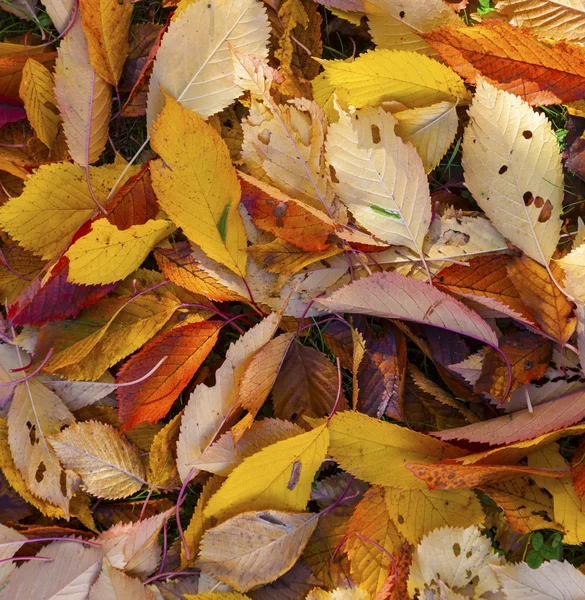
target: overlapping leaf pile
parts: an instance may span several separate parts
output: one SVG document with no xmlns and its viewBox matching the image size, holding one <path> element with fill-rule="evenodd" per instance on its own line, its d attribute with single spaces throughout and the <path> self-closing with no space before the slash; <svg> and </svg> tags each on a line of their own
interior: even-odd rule
<svg viewBox="0 0 585 600">
<path fill-rule="evenodd" d="M 450 3 L 439 0 L 284 0 L 165 0 L 148 12 L 126 0 L 46 0 L 43 12 L 33 0 L 5 1 L 1 7 L 29 20 L 31 31 L 48 31 L 49 39 L 18 35 L 0 42 L 0 263 L 0 292 L 5 308 L 0 324 L 0 584 L 0 598 L 280 600 L 380 600 L 412 598 L 585 598 L 585 507 L 585 228 L 582 223 L 585 170 L 585 5 L 578 0 L 511 0 Z M 334 31 L 343 44 L 354 40 L 354 56 L 331 47 Z"/>
</svg>

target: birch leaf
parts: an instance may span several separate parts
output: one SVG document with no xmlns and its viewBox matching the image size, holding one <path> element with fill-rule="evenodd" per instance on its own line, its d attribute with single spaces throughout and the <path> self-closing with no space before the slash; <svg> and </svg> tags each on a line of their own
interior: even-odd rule
<svg viewBox="0 0 585 600">
<path fill-rule="evenodd" d="M 73 425 L 51 439 L 51 444 L 60 460 L 68 468 L 80 474 L 84 488 L 91 494 L 100 498 L 115 499 L 129 496 L 140 490 L 145 482 L 145 470 L 138 449 L 121 437 L 113 427 L 96 421 L 89 421 Z"/>
<path fill-rule="evenodd" d="M 183 10 L 173 21 L 163 39 L 155 61 L 150 83 L 147 118 L 150 127 L 164 106 L 163 91 L 178 101 L 186 108 L 196 112 L 204 119 L 219 112 L 233 102 L 241 93 L 234 80 L 234 69 L 228 45 L 241 52 L 263 58 L 267 56 L 269 29 L 265 8 L 256 0 L 211 0 L 205 3 L 195 2 Z"/>
<path fill-rule="evenodd" d="M 70 154 L 74 161 L 81 166 L 86 166 L 97 161 L 105 147 L 107 141 L 112 98 L 111 86 L 96 73 L 90 64 L 87 41 L 78 15 L 76 22 L 62 40 L 58 52 L 55 70 L 55 93 L 60 114 L 63 120 L 63 126 Z"/>
<path fill-rule="evenodd" d="M 246 591 L 258 585 L 273 581 L 290 569 L 296 561 L 307 543 L 318 522 L 318 515 L 307 513 L 288 513 L 275 510 L 267 510 L 263 512 L 245 512 L 206 532 L 201 543 L 201 549 L 197 563 L 200 568 L 240 591 Z"/>
<path fill-rule="evenodd" d="M 357 222 L 379 238 L 392 245 L 403 245 L 422 255 L 421 247 L 431 221 L 431 205 L 428 183 L 422 162 L 412 145 L 404 144 L 394 131 L 396 121 L 393 116 L 382 109 L 365 109 L 353 115 L 342 114 L 339 121 L 331 125 L 327 136 L 326 159 L 332 172 L 333 187 L 340 198 L 352 213 Z"/>
<path fill-rule="evenodd" d="M 160 155 L 164 162 L 158 161 L 150 165 L 153 184 L 161 208 L 168 214 L 172 221 L 181 227 L 189 239 L 198 244 L 209 257 L 225 265 L 242 277 L 246 270 L 246 240 L 245 231 L 237 208 L 240 196 L 240 186 L 226 145 L 213 128 L 207 124 L 196 114 L 184 108 L 171 97 L 167 97 L 165 106 L 153 127 L 152 146 Z"/>
<path fill-rule="evenodd" d="M 497 89 L 486 82 L 480 81 L 470 111 L 470 123 L 464 134 L 462 163 L 465 171 L 466 184 L 478 204 L 501 233 L 530 257 L 544 266 L 548 265 L 559 240 L 563 182 L 560 153 L 557 141 L 549 122 L 543 114 L 536 113 L 520 98 Z"/>
</svg>

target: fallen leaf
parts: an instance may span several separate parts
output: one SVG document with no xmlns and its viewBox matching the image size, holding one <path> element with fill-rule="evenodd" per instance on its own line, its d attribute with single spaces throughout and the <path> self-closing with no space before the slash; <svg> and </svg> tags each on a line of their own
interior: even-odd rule
<svg viewBox="0 0 585 600">
<path fill-rule="evenodd" d="M 108 560 L 105 559 L 102 566 L 102 570 L 98 578 L 91 588 L 88 600 L 154 600 L 156 596 L 137 579 L 132 578 L 120 571 L 112 567 Z"/>
</svg>

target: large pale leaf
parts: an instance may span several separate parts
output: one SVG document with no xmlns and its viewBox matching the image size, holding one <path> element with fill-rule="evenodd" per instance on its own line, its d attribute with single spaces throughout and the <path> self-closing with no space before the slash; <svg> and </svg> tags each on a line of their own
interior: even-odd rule
<svg viewBox="0 0 585 600">
<path fill-rule="evenodd" d="M 90 62 L 86 37 L 85 38 L 79 15 L 75 23 L 62 40 L 58 52 L 55 70 L 55 92 L 70 155 L 77 164 L 84 166 L 95 163 L 104 149 L 108 136 L 109 122 L 112 98 L 111 86 L 102 79 L 94 70 Z"/>
<path fill-rule="evenodd" d="M 81 600 L 87 598 L 91 586 L 99 574 L 102 562 L 100 549 L 93 546 L 87 546 L 80 543 L 56 541 L 49 544 L 42 549 L 41 555 L 52 560 L 46 561 L 34 561 L 26 562 L 15 571 L 0 594 L 0 600 L 13 600 L 17 598 L 26 598 L 42 600 L 65 598 L 75 600 Z"/>
<path fill-rule="evenodd" d="M 51 439 L 51 444 L 63 465 L 80 474 L 85 489 L 94 496 L 111 499 L 123 498 L 136 493 L 145 482 L 145 470 L 138 449 L 120 436 L 117 430 L 110 426 L 96 421 L 88 421 L 70 426 Z"/>
<path fill-rule="evenodd" d="M 331 125 L 327 135 L 326 156 L 328 164 L 333 170 L 333 187 L 340 198 L 349 209 L 358 223 L 389 244 L 406 246 L 421 255 L 421 247 L 431 221 L 431 204 L 427 178 L 422 161 L 412 145 L 404 143 L 395 133 L 396 119 L 382 109 L 364 109 L 352 115 L 342 113 L 338 122 Z"/>
<path fill-rule="evenodd" d="M 316 301 L 332 311 L 348 312 L 378 316 L 384 318 L 397 318 L 435 326 L 464 334 L 497 346 L 497 338 L 494 332 L 484 320 L 457 300 L 422 281 L 411 279 L 396 273 L 384 272 L 360 279 L 334 292 L 328 297 Z"/>
<path fill-rule="evenodd" d="M 0 560 L 6 560 L 0 567 L 0 584 L 3 584 L 4 582 L 17 565 L 15 563 L 8 560 L 13 557 L 22 545 L 16 542 L 24 542 L 27 538 L 13 529 L 4 525 L 0 525 Z"/>
<path fill-rule="evenodd" d="M 164 103 L 162 91 L 169 94 L 187 108 L 206 118 L 222 110 L 241 94 L 234 81 L 234 69 L 230 54 L 229 45 L 240 52 L 266 58 L 269 33 L 268 21 L 264 6 L 256 0 L 210 0 L 203 3 L 195 2 L 176 16 L 164 37 L 156 58 L 150 82 L 147 117 L 150 126 L 161 110 Z"/>
<path fill-rule="evenodd" d="M 232 471 L 218 492 L 210 499 L 204 513 L 208 517 L 226 518 L 245 510 L 263 510 L 271 508 L 282 510 L 300 511 L 305 508 L 310 496 L 312 483 L 316 472 L 325 458 L 329 442 L 329 431 L 327 425 L 322 425 L 310 431 L 275 443 L 264 448 L 246 459 Z"/>
<path fill-rule="evenodd" d="M 246 591 L 258 585 L 273 581 L 290 569 L 296 561 L 308 541 L 318 522 L 318 515 L 309 513 L 289 513 L 273 510 L 262 512 L 245 512 L 206 532 L 201 543 L 201 549 L 197 563 L 200 568 L 241 591 Z"/>
<path fill-rule="evenodd" d="M 254 354 L 271 339 L 275 332 L 280 318 L 277 314 L 273 313 L 250 330 L 229 348 L 224 362 L 215 374 L 216 384 L 212 387 L 200 383 L 190 396 L 182 419 L 180 436 L 177 445 L 177 463 L 181 479 L 185 480 L 199 458 L 218 433 L 220 427 L 235 404 L 241 379 Z"/>
<path fill-rule="evenodd" d="M 479 205 L 502 234 L 537 262 L 547 266 L 559 240 L 561 222 L 560 217 L 563 194 L 563 180 L 560 153 L 557 140 L 545 115 L 534 112 L 527 103 L 520 98 L 500 90 L 483 81 L 478 84 L 476 95 L 469 112 L 471 121 L 464 134 L 462 163 L 465 171 L 466 185 Z"/>
<path fill-rule="evenodd" d="M 0 226 L 24 248 L 47 260 L 53 259 L 66 248 L 77 230 L 94 212 L 96 206 L 89 192 L 84 169 L 70 163 L 53 163 L 47 165 L 43 165 L 29 178 L 21 195 L 11 199 L 0 208 Z M 94 195 L 100 203 L 105 203 L 109 190 L 124 168 L 117 165 L 105 165 L 100 167 L 90 167 L 89 174 Z"/>
<path fill-rule="evenodd" d="M 144 586 L 142 582 L 137 579 L 130 577 L 121 571 L 112 567 L 106 558 L 103 562 L 102 570 L 98 578 L 91 588 L 90 594 L 88 600 L 155 600 L 153 593 Z"/>
<path fill-rule="evenodd" d="M 168 214 L 172 221 L 181 227 L 189 239 L 198 244 L 208 257 L 221 263 L 243 276 L 246 270 L 246 240 L 245 231 L 237 208 L 240 195 L 240 186 L 227 147 L 215 130 L 196 114 L 184 108 L 171 97 L 167 96 L 165 107 L 154 124 L 152 135 L 152 148 L 160 154 L 164 162 L 158 161 L 151 165 L 153 185 L 161 208 Z"/>
</svg>

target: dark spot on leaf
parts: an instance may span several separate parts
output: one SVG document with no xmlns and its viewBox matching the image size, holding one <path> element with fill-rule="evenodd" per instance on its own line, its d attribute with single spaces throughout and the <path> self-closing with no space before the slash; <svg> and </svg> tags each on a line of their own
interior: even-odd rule
<svg viewBox="0 0 585 600">
<path fill-rule="evenodd" d="M 378 144 L 381 140 L 380 131 L 378 126 L 372 123 L 371 128 L 372 140 L 374 144 Z"/>
<path fill-rule="evenodd" d="M 287 489 L 294 490 L 299 481 L 302 468 L 302 462 L 297 460 L 293 464 L 293 465 L 289 481 L 287 485 Z"/>
<path fill-rule="evenodd" d="M 399 524 L 403 524 L 405 521 L 403 516 L 402 515 L 398 515 L 398 519 L 397 519 L 399 523 Z"/>
<path fill-rule="evenodd" d="M 542 208 L 544 204 L 544 200 L 542 197 L 538 196 L 536 196 L 534 200 L 534 204 L 536 208 Z"/>
<path fill-rule="evenodd" d="M 472 554 L 473 555 L 472 551 L 468 551 L 466 554 L 466 558 L 471 558 Z"/>
<path fill-rule="evenodd" d="M 456 543 L 455 543 L 452 548 L 455 556 L 457 557 L 459 556 L 461 552 L 461 548 L 460 544 Z"/>
<path fill-rule="evenodd" d="M 232 128 L 233 126 L 232 120 L 228 119 L 222 124 L 227 128 Z"/>
<path fill-rule="evenodd" d="M 291 421 L 293 421 L 293 422 L 297 419 L 298 415 L 296 412 L 291 414 Z"/>
<path fill-rule="evenodd" d="M 43 479 L 46 468 L 45 464 L 41 461 L 38 466 L 35 474 L 35 478 L 38 483 L 40 483 Z"/>
<path fill-rule="evenodd" d="M 524 130 L 522 134 L 525 139 L 531 139 L 533 135 L 531 131 L 527 130 Z"/>
<path fill-rule="evenodd" d="M 538 222 L 543 223 L 549 220 L 552 214 L 553 207 L 551 202 L 547 199 L 545 203 L 541 210 L 538 218 Z"/>
<path fill-rule="evenodd" d="M 500 175 L 504 174 L 508 169 L 509 168 L 505 165 L 502 165 L 498 171 Z"/>
<path fill-rule="evenodd" d="M 532 193 L 530 191 L 526 191 L 523 196 L 523 200 L 525 204 L 525 206 L 530 206 L 533 202 L 534 198 Z"/>
<path fill-rule="evenodd" d="M 339 183 L 339 181 L 336 176 L 336 172 L 335 168 L 331 165 L 330 164 L 329 168 L 331 180 L 334 183 Z"/>
<path fill-rule="evenodd" d="M 67 475 L 65 471 L 61 469 L 60 475 L 60 479 L 59 481 L 61 492 L 63 496 L 67 496 Z"/>
<path fill-rule="evenodd" d="M 533 368 L 533 362 L 529 360 L 525 360 L 524 365 L 524 370 L 527 371 Z"/>
<path fill-rule="evenodd" d="M 400 11 L 399 16 L 402 20 L 403 19 L 405 15 L 405 11 Z"/>
</svg>

